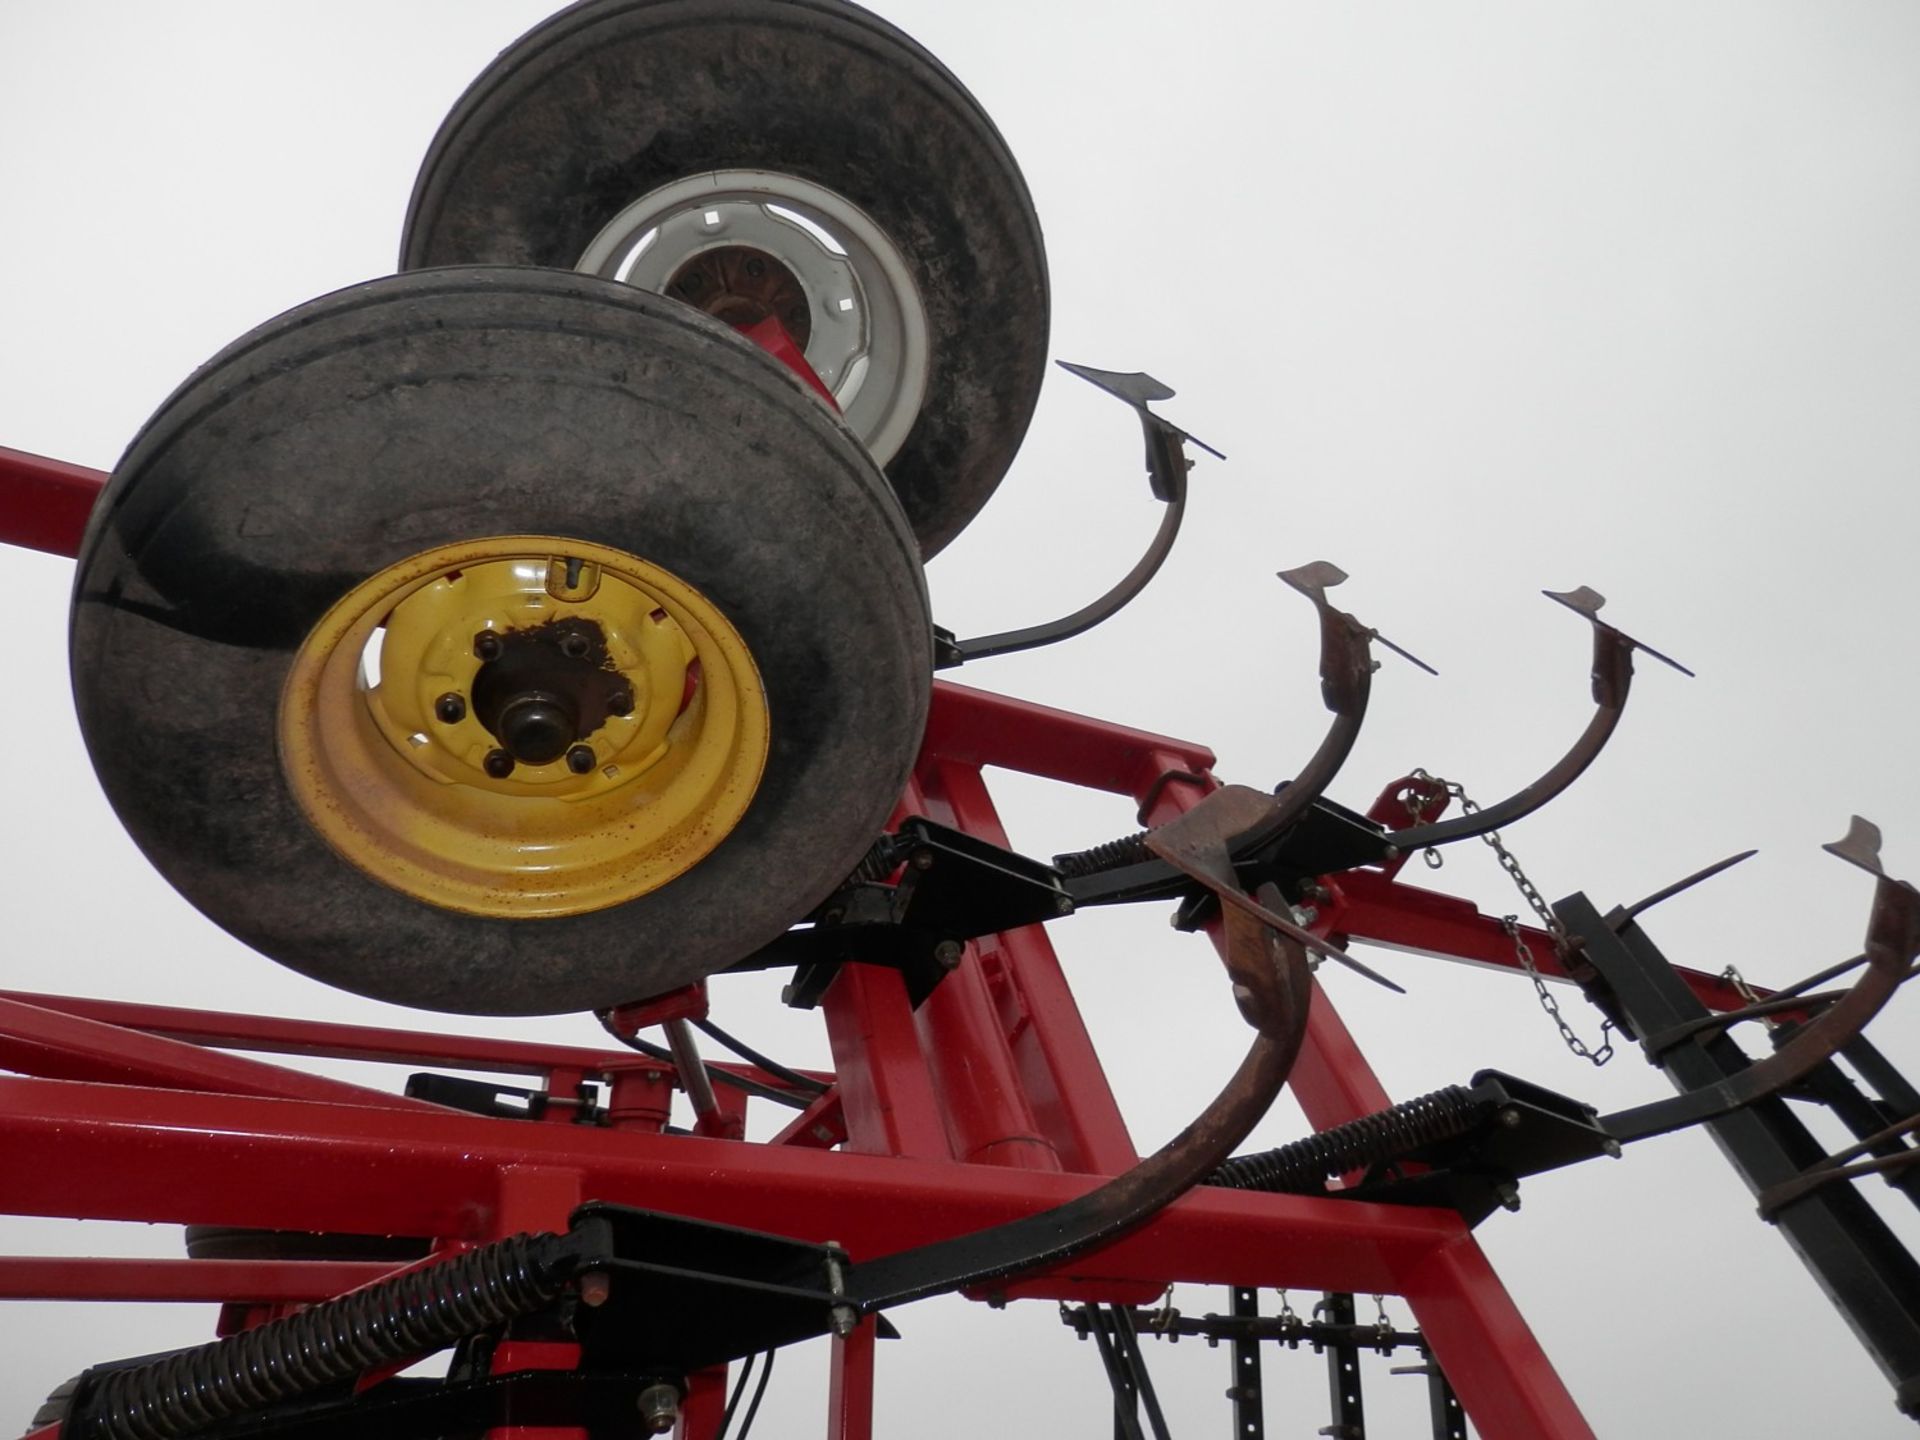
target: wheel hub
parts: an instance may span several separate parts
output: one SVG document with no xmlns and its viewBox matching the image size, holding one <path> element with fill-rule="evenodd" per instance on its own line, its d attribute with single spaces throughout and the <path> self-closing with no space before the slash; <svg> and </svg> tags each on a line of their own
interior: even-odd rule
<svg viewBox="0 0 1920 1440">
<path fill-rule="evenodd" d="M 931 353 L 926 311 L 911 270 L 899 246 L 858 205 L 822 185 L 788 174 L 753 169 L 705 172 L 661 187 L 626 205 L 592 241 L 574 268 L 678 298 L 734 324 L 750 324 L 776 314 L 875 461 L 884 466 L 900 451 L 926 397 Z"/>
<path fill-rule="evenodd" d="M 504 536 L 413 557 L 374 576 L 339 602 L 303 645 L 282 701 L 281 750 L 293 789 L 316 828 L 349 860 L 395 887 L 452 908 L 497 915 L 569 914 L 622 902 L 666 883 L 708 853 L 744 815 L 765 762 L 769 724 L 756 666 L 726 618 L 693 587 L 635 556 L 578 541 Z"/>
<path fill-rule="evenodd" d="M 812 312 L 806 291 L 792 270 L 772 255 L 750 246 L 723 246 L 696 254 L 678 269 L 667 282 L 663 293 L 703 310 L 735 328 L 747 328 L 772 316 L 778 318 L 796 344 L 805 350 L 812 332 Z"/>
<path fill-rule="evenodd" d="M 590 618 L 568 616 L 523 629 L 480 632 L 494 643 L 483 645 L 476 636 L 476 655 L 483 649 L 489 654 L 472 680 L 471 707 L 475 720 L 520 764 L 545 765 L 561 758 L 577 743 L 598 732 L 609 718 L 632 716 L 634 682 L 617 668 L 600 625 Z"/>
</svg>

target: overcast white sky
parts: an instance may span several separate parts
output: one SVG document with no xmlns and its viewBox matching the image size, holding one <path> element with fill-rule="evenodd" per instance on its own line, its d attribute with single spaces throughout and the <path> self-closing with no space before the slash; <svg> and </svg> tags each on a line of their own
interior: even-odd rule
<svg viewBox="0 0 1920 1440">
<path fill-rule="evenodd" d="M 1675 959 L 1780 984 L 1856 949 L 1871 887 L 1817 850 L 1858 810 L 1883 824 L 1895 874 L 1920 875 L 1920 770 L 1911 725 L 1920 406 L 1920 12 L 1906 4 L 1128 4 L 898 1 L 881 7 L 973 87 L 1021 160 L 1048 233 L 1056 356 L 1156 374 L 1181 392 L 1165 411 L 1232 457 L 1197 469 L 1188 535 L 1154 589 L 1117 623 L 1055 652 L 976 666 L 962 680 L 1212 743 L 1226 778 L 1266 784 L 1293 770 L 1320 734 L 1311 613 L 1271 572 L 1322 557 L 1352 572 L 1341 603 L 1441 669 L 1437 681 L 1388 660 L 1367 734 L 1332 795 L 1363 809 L 1386 779 L 1422 764 L 1494 799 L 1536 775 L 1586 718 L 1586 627 L 1537 592 L 1592 584 L 1619 624 L 1697 668 L 1697 681 L 1645 666 L 1619 740 L 1569 797 L 1508 835 L 1545 892 L 1626 902 L 1736 848 L 1763 847 L 1757 861 L 1659 912 L 1650 927 Z M 444 111 L 495 51 L 544 14 L 544 0 L 4 4 L 0 12 L 0 443 L 104 467 L 189 369 L 249 327 L 313 295 L 390 270 L 414 169 Z M 1885 1385 L 1702 1135 L 1527 1184 L 1523 1212 L 1490 1220 L 1481 1237 L 1602 1436 L 1905 1436 Z M 65 665 L 66 560 L 0 551 L 7 600 L 2 984 L 13 987 L 487 1030 L 352 999 L 283 971 L 216 932 L 150 872 L 103 804 L 71 720 Z M 997 502 L 931 570 L 938 619 L 967 634 L 1069 610 L 1126 567 L 1155 524 L 1128 415 L 1060 375 Z M 1055 935 L 1141 1147 L 1156 1145 L 1210 1097 L 1243 1037 L 1205 946 L 1140 912 L 1076 917 Z M 1098 1361 L 1037 1304 L 999 1314 L 943 1301 L 898 1316 L 908 1340 L 882 1352 L 882 1434 L 1107 1434 Z M 1334 974 L 1329 988 L 1399 1099 L 1499 1066 L 1613 1110 L 1665 1091 L 1633 1053 L 1598 1074 L 1565 1053 L 1521 982 L 1386 953 L 1406 1000 Z M 24 1421 L 44 1391 L 91 1360 L 202 1339 L 210 1313 L 1 1307 L 0 1425 Z M 1015 841 L 1043 856 L 1124 828 L 1123 804 L 1012 780 L 1000 788 Z M 1225 1429 L 1226 1354 L 1191 1344 L 1153 1354 L 1181 1436 Z M 816 1019 L 779 1010 L 773 980 L 717 985 L 717 1018 L 785 1056 L 825 1059 Z M 0 1228 L 20 1248 L 178 1253 L 176 1231 L 37 1223 Z M 795 1354 L 777 1372 L 757 1434 L 817 1433 L 825 1365 Z M 1270 1357 L 1271 1434 L 1309 1434 L 1326 1420 L 1318 1361 Z M 1517 904 L 1487 855 L 1457 851 L 1432 882 L 1503 913 Z M 1370 1395 L 1379 1436 L 1424 1434 L 1418 1383 L 1379 1375 Z M 1920 1070 L 1914 1000 L 1898 999 L 1875 1031 L 1885 1050 Z M 588 1020 L 510 1023 L 514 1034 L 586 1038 Z M 1261 1144 L 1300 1133 L 1290 1105 L 1262 1128 Z"/>
</svg>

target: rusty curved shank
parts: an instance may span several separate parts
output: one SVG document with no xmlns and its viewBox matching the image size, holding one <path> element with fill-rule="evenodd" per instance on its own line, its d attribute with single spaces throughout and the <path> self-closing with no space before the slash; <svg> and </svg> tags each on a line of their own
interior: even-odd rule
<svg viewBox="0 0 1920 1440">
<path fill-rule="evenodd" d="M 1633 655 L 1636 649 L 1690 676 L 1693 671 L 1601 620 L 1598 613 L 1606 601 L 1598 592 L 1584 586 L 1569 592 L 1541 592 L 1587 618 L 1593 627 L 1592 694 L 1597 709 L 1580 737 L 1555 765 L 1530 785 L 1492 806 L 1445 821 L 1396 831 L 1392 840 L 1401 851 L 1423 849 L 1486 834 L 1536 811 L 1570 787 L 1605 747 L 1624 713 L 1633 677 Z"/>
<path fill-rule="evenodd" d="M 1920 954 L 1920 890 L 1886 875 L 1879 859 L 1880 833 L 1872 824 L 1855 815 L 1846 838 L 1822 848 L 1876 876 L 1876 890 L 1864 947 L 1867 963 L 1859 979 L 1839 999 L 1773 1053 L 1722 1082 L 1606 1117 L 1601 1124 L 1619 1141 L 1630 1141 L 1668 1132 L 1731 1112 L 1793 1085 L 1857 1037 L 1912 972 L 1911 967 Z"/>
<path fill-rule="evenodd" d="M 1255 1040 L 1234 1075 L 1206 1110 L 1167 1144 L 1128 1171 L 1071 1202 L 996 1227 L 858 1264 L 849 1278 L 848 1303 L 865 1313 L 1060 1262 L 1114 1239 L 1141 1224 L 1211 1174 L 1235 1150 L 1276 1099 L 1296 1059 L 1304 1034 L 1310 994 L 1310 975 L 1303 947 L 1236 910 L 1224 912 L 1224 961 L 1243 1015 L 1257 1028 Z M 1231 862 L 1222 839 L 1217 846 L 1217 861 L 1231 879 Z"/>
</svg>

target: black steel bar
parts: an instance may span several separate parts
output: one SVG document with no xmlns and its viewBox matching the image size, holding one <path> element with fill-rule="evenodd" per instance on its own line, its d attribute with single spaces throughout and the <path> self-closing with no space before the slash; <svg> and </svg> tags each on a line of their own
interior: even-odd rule
<svg viewBox="0 0 1920 1440">
<path fill-rule="evenodd" d="M 1088 1307 L 1089 1331 L 1107 1373 L 1114 1400 L 1114 1440 L 1145 1440 L 1139 1417 L 1138 1394 L 1126 1369 L 1119 1358 L 1110 1328 L 1112 1321 L 1103 1307 L 1096 1304 Z"/>
<path fill-rule="evenodd" d="M 1912 1152 L 1912 1146 L 1899 1137 L 1903 1133 L 1897 1124 L 1890 1126 L 1896 1115 L 1890 1106 L 1865 1094 L 1838 1066 L 1830 1062 L 1803 1080 L 1800 1093 L 1828 1107 L 1856 1138 L 1854 1154 L 1869 1153 L 1881 1159 L 1893 1159 Z M 1920 1169 L 1904 1168 L 1885 1175 L 1888 1182 L 1920 1207 Z M 1920 1106 L 1907 1113 L 1909 1127 L 1920 1114 Z M 1854 1156 L 1842 1152 L 1832 1158 L 1838 1163 Z"/>
<path fill-rule="evenodd" d="M 1858 1036 L 1843 1047 L 1841 1053 L 1862 1079 L 1867 1082 L 1894 1113 L 1902 1115 L 1920 1113 L 1920 1091 L 1864 1036 Z"/>
<path fill-rule="evenodd" d="M 1332 1440 L 1365 1440 L 1364 1405 L 1358 1346 L 1352 1340 L 1336 1340 L 1326 1345 L 1331 1423 L 1317 1433 Z M 1343 1292 L 1330 1292 L 1318 1308 L 1332 1325 L 1350 1327 L 1356 1324 L 1354 1296 Z"/>
<path fill-rule="evenodd" d="M 1110 1306 L 1109 1311 L 1116 1347 L 1131 1379 L 1134 1390 L 1144 1407 L 1149 1425 L 1156 1440 L 1171 1440 L 1168 1427 L 1140 1345 L 1131 1310 L 1120 1306 Z"/>
<path fill-rule="evenodd" d="M 1427 1376 L 1432 1433 L 1435 1440 L 1469 1440 L 1465 1413 L 1448 1379 L 1436 1360 L 1429 1355 L 1425 1367 Z"/>
<path fill-rule="evenodd" d="M 1236 1440 L 1264 1440 L 1264 1402 L 1259 1341 L 1250 1334 L 1236 1335 L 1231 1346 L 1232 1382 L 1227 1392 L 1233 1406 L 1233 1434 Z M 1231 1290 L 1231 1314 L 1236 1320 L 1257 1321 L 1259 1317 L 1258 1291 L 1250 1287 L 1236 1287 Z"/>
<path fill-rule="evenodd" d="M 1807 1194 L 1781 1210 L 1775 1222 L 1893 1385 L 1901 1412 L 1920 1420 L 1920 1265 L 1861 1194 L 1851 1185 L 1833 1185 Z M 1613 930 L 1618 914 L 1605 918 L 1585 895 L 1575 894 L 1553 907 L 1638 1034 L 1658 1033 L 1707 1013 L 1644 931 L 1630 921 Z M 1800 1174 L 1826 1156 L 1822 1147 L 1779 1096 L 1772 1096 L 1704 1121 L 1725 1155 L 1755 1196 Z M 1722 1033 L 1698 1045 L 1680 1046 L 1661 1058 L 1660 1067 L 1682 1092 L 1725 1085 L 1753 1066 L 1732 1038 Z"/>
</svg>

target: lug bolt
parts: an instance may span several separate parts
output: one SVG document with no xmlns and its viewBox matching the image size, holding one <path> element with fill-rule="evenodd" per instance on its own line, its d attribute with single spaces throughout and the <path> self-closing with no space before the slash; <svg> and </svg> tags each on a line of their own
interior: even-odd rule
<svg viewBox="0 0 1920 1440">
<path fill-rule="evenodd" d="M 631 692 L 626 690 L 619 690 L 609 696 L 606 703 L 609 713 L 615 716 L 623 717 L 632 714 L 634 702 Z"/>
<path fill-rule="evenodd" d="M 501 652 L 501 642 L 498 635 L 490 631 L 483 631 L 476 635 L 473 644 L 473 654 L 483 662 L 490 662 L 497 659 Z"/>
<path fill-rule="evenodd" d="M 764 275 L 766 267 L 763 260 L 756 256 L 747 258 L 744 268 L 748 276 L 756 278 Z"/>
<path fill-rule="evenodd" d="M 596 754 L 590 746 L 583 744 L 576 744 L 567 751 L 566 760 L 569 770 L 578 775 L 584 775 L 592 770 L 596 763 Z"/>
<path fill-rule="evenodd" d="M 578 659 L 585 658 L 590 648 L 590 643 L 586 636 L 576 633 L 568 633 L 561 638 L 559 645 L 562 654 L 570 658 Z"/>
<path fill-rule="evenodd" d="M 514 757 L 504 749 L 497 748 L 488 752 L 483 761 L 483 766 L 487 774 L 492 778 L 503 779 L 511 775 L 516 765 Z"/>
<path fill-rule="evenodd" d="M 435 713 L 438 720 L 445 724 L 456 724 L 466 716 L 466 703 L 461 695 L 449 692 L 438 697 L 435 703 Z"/>
</svg>

